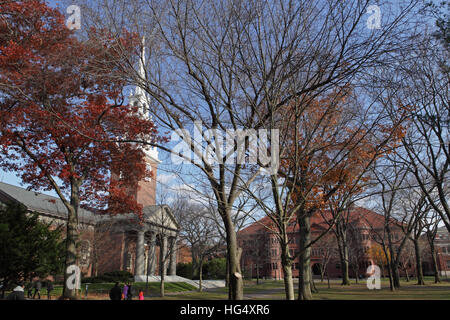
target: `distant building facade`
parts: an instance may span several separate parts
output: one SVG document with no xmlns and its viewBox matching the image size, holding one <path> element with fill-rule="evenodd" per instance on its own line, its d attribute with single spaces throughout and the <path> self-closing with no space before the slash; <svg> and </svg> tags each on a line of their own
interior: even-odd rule
<svg viewBox="0 0 450 320">
<path fill-rule="evenodd" d="M 450 276 L 450 234 L 446 228 L 442 227 L 442 228 L 438 229 L 436 236 L 435 244 L 437 253 L 437 262 L 438 266 L 441 276 Z"/>
<path fill-rule="evenodd" d="M 238 245 L 242 248 L 241 265 L 244 274 L 248 277 L 262 277 L 274 279 L 283 279 L 283 273 L 281 261 L 281 250 L 276 233 L 272 232 L 273 228 L 270 218 L 266 217 L 238 232 Z M 353 239 L 350 254 L 357 254 L 357 266 L 353 263 L 349 263 L 349 275 L 352 277 L 364 275 L 369 265 L 374 264 L 381 264 L 374 257 L 374 248 L 381 248 L 377 241 L 383 230 L 384 217 L 370 210 L 358 206 L 347 212 L 347 216 Z M 311 247 L 311 267 L 314 276 L 320 276 L 322 269 L 332 278 L 339 278 L 342 274 L 336 239 L 331 230 L 326 237 Z M 443 230 L 436 243 L 439 248 L 438 258 L 441 274 L 447 274 L 450 269 L 450 241 L 447 233 Z M 311 219 L 311 226 L 312 240 L 324 232 L 329 226 L 324 219 L 330 220 L 329 211 L 314 215 Z M 299 227 L 294 219 L 288 224 L 289 249 L 292 257 L 299 252 Z M 400 268 L 400 273 L 403 277 L 407 272 L 409 276 L 414 276 L 415 270 L 414 263 L 411 259 L 405 268 Z M 297 278 L 299 274 L 298 257 L 293 262 L 292 269 L 293 277 Z M 402 235 L 400 228 L 393 228 L 393 239 L 399 243 Z M 334 252 L 324 265 L 324 253 L 332 247 Z M 424 261 L 424 272 L 428 271 L 428 261 Z M 387 270 L 381 270 L 386 274 Z"/>
</svg>

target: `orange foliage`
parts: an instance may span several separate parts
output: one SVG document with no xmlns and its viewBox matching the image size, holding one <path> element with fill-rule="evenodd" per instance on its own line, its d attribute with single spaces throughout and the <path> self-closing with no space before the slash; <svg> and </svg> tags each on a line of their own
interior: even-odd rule
<svg viewBox="0 0 450 320">
<path fill-rule="evenodd" d="M 281 159 L 280 174 L 289 180 L 289 187 L 293 190 L 292 199 L 293 204 L 299 205 L 302 212 L 311 214 L 317 210 L 323 209 L 331 196 L 338 196 L 347 192 L 361 192 L 365 183 L 369 178 L 366 173 L 368 167 L 371 163 L 391 150 L 399 140 L 403 134 L 401 126 L 392 126 L 380 123 L 362 124 L 352 112 L 351 105 L 348 100 L 353 92 L 347 87 L 339 91 L 333 92 L 322 98 L 315 98 L 305 102 L 305 98 L 301 101 L 293 101 L 287 108 L 284 122 L 289 123 L 284 129 L 288 139 L 284 142 L 287 156 Z"/>
</svg>

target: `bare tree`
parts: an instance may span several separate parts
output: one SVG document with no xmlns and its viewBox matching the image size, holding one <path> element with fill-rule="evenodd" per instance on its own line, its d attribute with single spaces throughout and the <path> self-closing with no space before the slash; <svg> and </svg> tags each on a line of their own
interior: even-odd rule
<svg viewBox="0 0 450 320">
<path fill-rule="evenodd" d="M 379 203 L 379 210 L 384 218 L 382 230 L 376 230 L 372 227 L 373 232 L 377 234 L 377 242 L 381 244 L 386 254 L 391 292 L 400 287 L 400 275 L 399 270 L 402 257 L 402 252 L 409 239 L 413 239 L 420 236 L 422 228 L 422 219 L 427 214 L 426 197 L 417 186 L 415 179 L 408 169 L 407 165 L 400 160 L 397 153 L 385 159 L 374 169 L 374 174 L 375 178 L 378 183 L 378 193 L 375 194 Z"/>
<path fill-rule="evenodd" d="M 317 253 L 316 256 L 319 257 L 319 266 L 318 264 L 320 270 L 321 282 L 323 282 L 326 274 L 329 284 L 328 264 L 329 266 L 330 261 L 334 260 L 338 255 L 338 249 L 336 246 L 336 242 L 334 238 L 331 233 L 329 233 L 316 242 L 314 249 Z"/>
<path fill-rule="evenodd" d="M 410 276 L 409 271 L 414 263 L 415 258 L 414 247 L 411 241 L 408 238 L 408 240 L 405 244 L 404 248 L 402 251 L 400 258 L 400 268 L 404 271 L 407 283 L 408 282 L 410 281 Z"/>
<path fill-rule="evenodd" d="M 435 283 L 441 282 L 440 278 L 439 269 L 437 261 L 437 253 L 435 245 L 436 236 L 438 231 L 439 225 L 442 221 L 440 215 L 433 210 L 431 212 L 425 219 L 425 233 L 428 244 L 433 267 L 434 275 L 435 279 Z"/>
<path fill-rule="evenodd" d="M 181 229 L 180 236 L 180 240 L 184 240 L 190 247 L 193 261 L 193 272 L 197 272 L 199 277 L 199 291 L 202 291 L 203 265 L 206 259 L 210 256 L 214 255 L 218 250 L 222 243 L 218 230 L 215 224 L 212 220 L 208 219 L 207 215 L 202 211 L 206 210 L 199 204 L 191 203 L 185 199 L 178 199 L 173 206 L 175 215 L 179 223 Z"/>
<path fill-rule="evenodd" d="M 239 265 L 239 249 L 236 242 L 236 233 L 232 218 L 233 204 L 244 188 L 250 184 L 258 172 L 240 163 L 225 162 L 227 157 L 220 153 L 219 139 L 215 136 L 218 130 L 273 128 L 273 115 L 293 100 L 310 95 L 316 96 L 340 83 L 347 83 L 366 67 L 373 66 L 401 46 L 406 26 L 406 18 L 417 1 L 403 1 L 404 5 L 392 15 L 385 8 L 382 31 L 368 30 L 364 17 L 370 4 L 368 0 L 348 1 L 333 0 L 321 2 L 280 0 L 275 2 L 261 0 L 247 1 L 237 0 L 219 1 L 172 0 L 164 2 L 155 0 L 139 1 L 114 1 L 102 1 L 102 8 L 92 5 L 85 11 L 95 17 L 89 20 L 94 24 L 113 29 L 112 34 L 120 33 L 124 26 L 146 38 L 149 57 L 145 77 L 140 76 L 131 63 L 121 65 L 123 73 L 118 75 L 140 85 L 150 97 L 149 108 L 159 127 L 174 132 L 186 142 L 189 150 L 196 154 L 196 162 L 185 153 L 181 155 L 166 145 L 157 145 L 160 149 L 177 154 L 196 167 L 198 171 L 210 184 L 226 233 L 229 268 L 229 299 L 243 299 L 243 285 Z M 202 130 L 203 143 L 191 139 L 187 133 L 195 121 L 201 121 L 208 134 Z M 310 299 L 311 295 L 304 283 L 309 283 L 310 275 L 301 281 L 301 298 Z M 205 155 L 209 147 L 217 154 L 215 163 L 211 163 Z M 125 7 L 130 15 L 124 15 L 120 10 Z M 300 221 L 304 227 L 308 221 Z"/>
<path fill-rule="evenodd" d="M 424 35 L 414 40 L 415 45 L 413 50 L 405 52 L 402 58 L 405 62 L 394 67 L 394 69 L 384 70 L 377 86 L 381 86 L 386 93 L 383 102 L 386 107 L 401 106 L 408 109 L 410 114 L 409 120 L 405 127 L 406 133 L 402 141 L 403 150 L 398 153 L 404 163 L 414 175 L 418 185 L 426 196 L 429 203 L 440 216 L 446 228 L 450 231 L 450 209 L 448 201 L 450 154 L 450 130 L 449 69 L 446 63 L 449 59 L 449 51 L 443 48 L 437 39 L 425 30 Z"/>
</svg>

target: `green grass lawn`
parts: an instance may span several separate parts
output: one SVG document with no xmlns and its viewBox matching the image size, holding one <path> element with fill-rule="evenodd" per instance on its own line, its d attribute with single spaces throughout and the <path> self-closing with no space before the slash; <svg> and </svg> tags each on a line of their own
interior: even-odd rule
<svg viewBox="0 0 450 320">
<path fill-rule="evenodd" d="M 313 294 L 313 299 L 318 300 L 396 300 L 400 299 L 417 300 L 428 300 L 432 299 L 441 300 L 450 300 L 450 279 L 442 279 L 442 283 L 434 284 L 434 277 L 425 277 L 425 286 L 418 286 L 413 278 L 408 282 L 401 280 L 401 288 L 394 292 L 390 292 L 388 279 L 381 279 L 381 290 L 368 290 L 365 280 L 361 280 L 356 284 L 354 279 L 349 286 L 341 286 L 338 279 L 330 281 L 330 289 L 326 281 L 315 280 L 316 286 L 319 292 Z M 219 288 L 198 292 L 196 288 L 186 283 L 165 283 L 165 291 L 166 295 L 163 299 L 160 296 L 159 282 L 148 282 L 149 294 L 145 295 L 146 299 L 155 300 L 226 300 L 228 297 L 228 288 Z M 284 284 L 282 280 L 261 280 L 258 286 L 255 280 L 250 281 L 246 280 L 244 283 L 244 298 L 254 300 L 262 299 L 267 300 L 276 300 L 285 299 Z M 89 292 L 88 299 L 109 299 L 109 290 L 113 287 L 114 283 L 98 283 L 89 285 Z M 53 299 L 61 295 L 62 291 L 62 286 L 55 286 L 55 290 L 51 293 Z M 139 289 L 145 289 L 146 283 L 135 283 L 134 285 Z M 298 283 L 296 278 L 294 282 L 295 295 L 297 298 L 298 288 Z M 83 283 L 80 296 L 83 300 L 85 295 L 85 286 Z M 41 291 L 41 299 L 46 299 L 46 290 L 44 287 Z"/>
<path fill-rule="evenodd" d="M 116 284 L 114 283 L 93 283 L 88 285 L 88 299 L 92 298 L 95 299 L 109 299 L 109 292 L 111 288 Z M 171 293 L 177 293 L 185 291 L 197 290 L 195 286 L 182 282 L 165 282 L 165 292 L 170 294 Z M 160 296 L 160 282 L 149 282 L 148 285 L 149 297 Z M 55 299 L 62 295 L 62 289 L 63 289 L 61 285 L 55 285 L 54 289 L 51 293 L 52 299 Z M 146 283 L 144 282 L 142 283 L 133 283 L 139 291 L 140 288 L 145 291 L 146 287 Z M 41 299 L 47 299 L 47 290 L 44 286 L 41 291 Z M 79 297 L 84 298 L 85 296 L 85 284 L 82 284 Z M 10 293 L 8 292 L 4 295 L 6 296 Z M 25 296 L 28 294 L 25 292 Z M 123 284 L 120 285 L 123 287 Z"/>
<path fill-rule="evenodd" d="M 319 292 L 313 294 L 313 299 L 318 300 L 406 300 L 450 300 L 450 281 L 443 279 L 441 283 L 435 284 L 432 276 L 425 279 L 426 286 L 420 286 L 416 285 L 414 279 L 409 282 L 401 280 L 401 288 L 394 292 L 390 292 L 388 279 L 381 279 L 381 290 L 368 290 L 365 280 L 359 281 L 357 285 L 353 279 L 351 286 L 340 286 L 340 280 L 331 280 L 329 289 L 326 280 L 322 283 L 317 279 L 315 283 Z M 284 286 L 283 281 L 269 280 L 262 280 L 258 286 L 255 281 L 245 281 L 244 292 L 244 298 L 255 300 L 262 299 L 266 300 L 281 299 L 285 299 Z M 221 288 L 199 292 L 187 292 L 171 294 L 163 298 L 157 297 L 152 299 L 163 299 L 170 300 L 174 299 L 213 300 L 220 300 L 227 299 L 227 288 Z M 298 291 L 298 282 L 295 281 L 294 286 L 296 298 Z"/>
</svg>

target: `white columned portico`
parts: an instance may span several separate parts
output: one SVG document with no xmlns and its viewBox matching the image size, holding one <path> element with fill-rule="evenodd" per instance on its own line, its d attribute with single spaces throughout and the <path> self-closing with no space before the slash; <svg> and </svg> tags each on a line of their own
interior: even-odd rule
<svg viewBox="0 0 450 320">
<path fill-rule="evenodd" d="M 160 234 L 160 274 L 162 274 L 166 275 L 167 273 L 168 258 L 167 253 L 168 243 L 168 239 L 167 235 L 163 234 Z"/>
<path fill-rule="evenodd" d="M 144 230 L 140 230 L 137 232 L 136 253 L 136 262 L 135 267 L 136 265 L 135 274 L 138 275 L 142 275 L 144 274 L 145 262 L 145 249 L 144 245 L 145 241 L 145 234 Z"/>
<path fill-rule="evenodd" d="M 177 255 L 177 240 L 176 235 L 175 237 L 171 237 L 170 246 L 170 250 L 169 255 L 170 253 L 169 268 L 169 275 L 176 275 Z"/>
<path fill-rule="evenodd" d="M 147 269 L 148 267 L 148 272 L 147 274 L 152 277 L 155 273 L 156 267 L 156 260 L 157 262 L 156 255 L 156 234 L 155 232 L 151 232 L 149 237 L 149 241 L 148 260 L 148 264 Z"/>
</svg>

